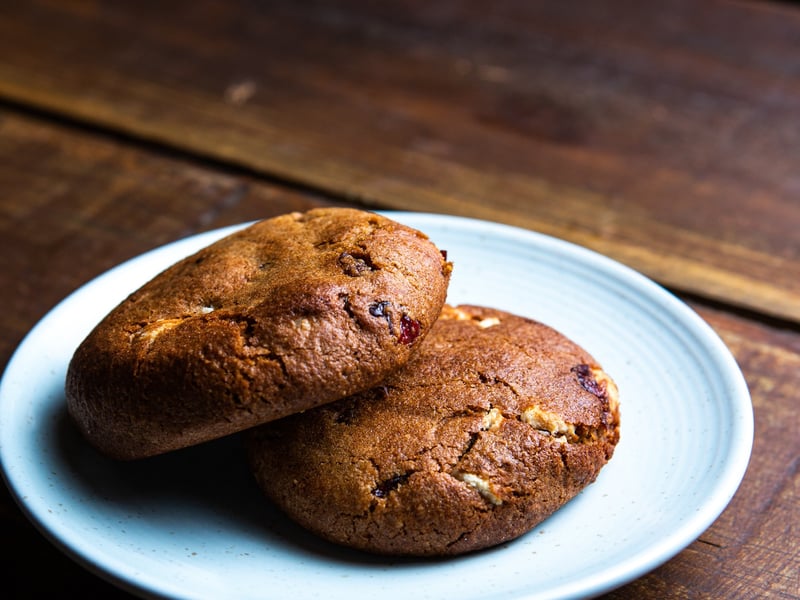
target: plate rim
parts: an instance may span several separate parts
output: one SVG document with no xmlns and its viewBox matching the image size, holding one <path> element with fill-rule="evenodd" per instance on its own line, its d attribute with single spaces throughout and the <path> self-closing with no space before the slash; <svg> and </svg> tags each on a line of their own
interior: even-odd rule
<svg viewBox="0 0 800 600">
<path fill-rule="evenodd" d="M 592 249 L 539 232 L 501 223 L 468 217 L 424 212 L 384 210 L 378 212 L 401 222 L 414 221 L 413 227 L 425 231 L 427 223 L 432 223 L 431 227 L 487 231 L 500 237 L 522 239 L 535 245 L 590 261 L 615 274 L 646 297 L 648 305 L 654 297 L 661 303 L 665 302 L 692 326 L 687 329 L 713 353 L 713 359 L 729 377 L 725 382 L 732 392 L 726 406 L 739 411 L 731 415 L 738 439 L 725 457 L 725 465 L 712 494 L 714 502 L 704 502 L 703 509 L 681 523 L 670 534 L 655 541 L 639 557 L 632 557 L 591 578 L 565 583 L 558 588 L 568 595 L 578 597 L 603 593 L 630 582 L 671 559 L 701 535 L 722 513 L 740 486 L 749 465 L 754 437 L 754 414 L 749 389 L 739 366 L 727 345 L 702 317 L 672 292 L 641 273 Z M 6 401 L 8 382 L 25 350 L 64 310 L 92 288 L 117 274 L 126 272 L 136 263 L 149 262 L 163 252 L 180 250 L 182 257 L 185 248 L 198 248 L 255 222 L 248 221 L 186 236 L 158 246 L 115 265 L 82 284 L 53 306 L 26 334 L 11 355 L 0 380 L 0 413 Z M 65 540 L 46 517 L 36 513 L 25 499 L 19 478 L 8 470 L 5 441 L 0 434 L 0 464 L 3 480 L 20 509 L 39 532 L 62 552 L 91 572 L 130 593 L 160 597 L 176 592 L 156 581 L 144 586 L 139 579 L 104 566 L 72 540 Z"/>
</svg>

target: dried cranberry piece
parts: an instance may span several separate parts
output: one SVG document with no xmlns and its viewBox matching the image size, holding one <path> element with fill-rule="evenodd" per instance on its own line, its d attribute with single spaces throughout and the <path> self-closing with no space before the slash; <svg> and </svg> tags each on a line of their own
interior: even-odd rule
<svg viewBox="0 0 800 600">
<path fill-rule="evenodd" d="M 410 477 L 411 473 L 407 473 L 394 476 L 378 484 L 372 491 L 373 495 L 379 498 L 384 498 L 392 491 L 393 491 L 403 483 Z"/>
<path fill-rule="evenodd" d="M 440 250 L 440 253 L 442 257 L 447 262 L 448 254 L 447 250 Z"/>
<path fill-rule="evenodd" d="M 421 326 L 420 322 L 412 319 L 406 315 L 403 315 L 400 322 L 400 334 L 398 340 L 400 343 L 408 345 L 412 343 L 416 340 L 420 333 Z"/>
<path fill-rule="evenodd" d="M 390 303 L 387 301 L 382 301 L 371 305 L 369 308 L 369 312 L 372 316 L 379 317 L 387 317 L 386 308 Z"/>
<path fill-rule="evenodd" d="M 386 309 L 390 306 L 390 301 L 380 301 L 369 306 L 369 312 L 372 316 L 385 319 L 390 333 L 394 335 L 394 327 L 392 319 L 392 313 Z"/>
<path fill-rule="evenodd" d="M 605 398 L 607 394 L 606 383 L 603 381 L 598 382 L 595 378 L 590 365 L 586 364 L 582 364 L 572 367 L 571 371 L 576 374 L 577 379 L 583 388 L 599 398 Z"/>
<path fill-rule="evenodd" d="M 406 345 L 412 344 L 420 335 L 421 325 L 419 321 L 415 320 L 405 314 L 400 318 L 399 329 L 399 333 L 397 339 L 398 342 Z M 372 316 L 385 319 L 389 328 L 390 332 L 395 333 L 395 325 L 392 317 L 392 313 L 386 308 L 390 306 L 390 301 L 380 301 L 369 306 L 369 312 Z"/>
</svg>

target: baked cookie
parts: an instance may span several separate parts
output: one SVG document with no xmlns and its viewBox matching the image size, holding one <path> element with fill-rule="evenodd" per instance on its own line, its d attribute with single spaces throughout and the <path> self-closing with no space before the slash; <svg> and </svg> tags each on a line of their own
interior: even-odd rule
<svg viewBox="0 0 800 600">
<path fill-rule="evenodd" d="M 87 439 L 107 456 L 124 459 L 142 458 L 209 440 L 344 397 L 377 384 L 409 358 L 437 318 L 445 298 L 451 267 L 437 247 L 422 233 L 383 216 L 354 209 L 328 208 L 290 214 L 262 221 L 221 240 L 170 267 L 127 298 L 101 321 L 75 352 L 68 369 L 65 389 L 69 413 Z"/>
<path fill-rule="evenodd" d="M 245 436 L 249 461 L 256 479 L 265 494 L 298 523 L 328 540 L 350 547 L 383 554 L 427 556 L 452 555 L 488 547 L 513 539 L 534 527 L 592 482 L 612 455 L 619 437 L 618 393 L 615 384 L 588 353 L 556 331 L 540 323 L 493 309 L 470 306 L 445 307 L 425 342 L 404 367 L 373 388 L 343 400 L 251 430 Z"/>
</svg>

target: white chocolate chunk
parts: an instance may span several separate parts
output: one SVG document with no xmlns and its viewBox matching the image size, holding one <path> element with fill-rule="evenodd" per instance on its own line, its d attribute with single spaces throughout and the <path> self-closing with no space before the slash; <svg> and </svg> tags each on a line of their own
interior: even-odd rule
<svg viewBox="0 0 800 600">
<path fill-rule="evenodd" d="M 457 320 L 472 320 L 473 316 L 465 311 L 459 308 L 455 307 L 451 307 L 442 315 L 446 318 Z"/>
<path fill-rule="evenodd" d="M 158 336 L 182 323 L 184 319 L 164 319 L 155 322 L 147 326 L 138 333 L 138 337 L 142 338 L 149 343 L 152 344 Z"/>
<path fill-rule="evenodd" d="M 619 405 L 619 394 L 618 389 L 615 383 L 605 371 L 597 367 L 592 367 L 591 370 L 592 375 L 599 385 L 605 387 L 609 403 L 609 408 L 611 412 L 617 412 Z"/>
<path fill-rule="evenodd" d="M 485 431 L 492 430 L 498 428 L 504 419 L 502 413 L 496 408 L 492 408 L 484 415 L 481 426 L 481 430 Z"/>
<path fill-rule="evenodd" d="M 297 318 L 292 321 L 293 325 L 297 330 L 302 331 L 310 331 L 311 327 L 311 324 L 308 318 Z"/>
<path fill-rule="evenodd" d="M 531 425 L 537 429 L 548 432 L 552 436 L 562 441 L 575 441 L 577 438 L 574 425 L 566 422 L 558 415 L 544 410 L 536 406 L 532 406 L 525 409 L 520 416 L 520 420 Z"/>
<path fill-rule="evenodd" d="M 490 327 L 495 326 L 500 324 L 500 319 L 496 317 L 488 317 L 478 322 L 477 324 L 481 329 L 485 329 Z"/>
<path fill-rule="evenodd" d="M 462 321 L 474 321 L 479 328 L 485 329 L 499 324 L 501 320 L 497 317 L 488 317 L 479 320 L 477 316 L 463 310 L 457 307 L 449 307 L 442 312 L 441 318 Z"/>
<path fill-rule="evenodd" d="M 491 488 L 491 484 L 486 480 L 474 474 L 460 472 L 455 474 L 455 477 L 474 489 L 487 501 L 494 505 L 501 505 L 502 501 L 493 491 Z"/>
</svg>

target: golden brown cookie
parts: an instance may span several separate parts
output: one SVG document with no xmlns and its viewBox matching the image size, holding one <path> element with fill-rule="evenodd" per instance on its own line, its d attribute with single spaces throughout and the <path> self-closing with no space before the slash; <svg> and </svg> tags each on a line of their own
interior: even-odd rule
<svg viewBox="0 0 800 600">
<path fill-rule="evenodd" d="M 619 436 L 618 394 L 615 384 L 588 353 L 556 331 L 540 323 L 500 311 L 471 306 L 445 307 L 427 339 L 407 364 L 376 387 L 346 399 L 254 429 L 246 434 L 249 460 L 256 479 L 268 497 L 298 523 L 328 540 L 358 549 L 385 554 L 429 556 L 458 554 L 492 546 L 526 533 L 592 482 L 612 455 Z"/>
<path fill-rule="evenodd" d="M 170 267 L 130 296 L 102 320 L 75 352 L 67 373 L 66 392 L 69 412 L 86 438 L 99 449 L 112 457 L 128 459 L 150 456 L 229 434 L 372 387 L 406 361 L 434 324 L 445 298 L 451 266 L 426 235 L 380 215 L 352 209 L 329 208 L 290 214 L 262 221 L 219 241 Z"/>
</svg>

